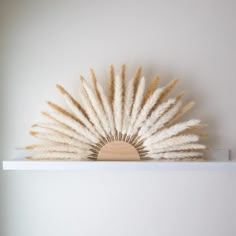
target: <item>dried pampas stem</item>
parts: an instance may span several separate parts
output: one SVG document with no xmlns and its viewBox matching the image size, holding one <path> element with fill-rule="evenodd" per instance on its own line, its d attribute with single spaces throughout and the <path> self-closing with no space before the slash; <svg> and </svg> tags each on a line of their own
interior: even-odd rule
<svg viewBox="0 0 236 236">
<path fill-rule="evenodd" d="M 78 119 L 82 124 L 88 128 L 91 132 L 97 136 L 99 136 L 99 135 L 95 129 L 92 125 L 87 116 L 84 109 L 80 109 L 80 106 L 82 105 L 78 105 L 74 99 L 72 98 L 70 94 L 66 92 L 62 86 L 58 85 L 57 84 L 57 88 L 61 91 L 66 102 L 68 106 Z M 65 113 L 63 110 L 59 109 L 59 111 L 65 114 Z M 55 110 L 55 105 L 53 107 Z M 75 116 L 72 116 L 73 120 L 74 119 L 73 117 Z M 58 109 L 56 109 L 57 110 L 58 112 Z"/>
<path fill-rule="evenodd" d="M 134 130 L 133 132 L 136 133 L 139 128 L 141 127 L 145 120 L 147 120 L 150 113 L 153 107 L 155 106 L 156 102 L 159 98 L 163 90 L 164 89 L 157 89 L 148 99 L 140 112 L 137 119 L 135 123 Z"/>
<path fill-rule="evenodd" d="M 179 119 L 192 108 L 195 104 L 192 100 L 191 102 L 189 102 L 180 109 L 179 111 L 171 121 L 171 123 L 173 123 Z"/>
<path fill-rule="evenodd" d="M 130 135 L 132 131 L 134 124 L 138 116 L 138 114 L 140 110 L 143 96 L 145 89 L 145 79 L 143 76 L 138 86 L 136 95 L 134 101 L 131 116 L 129 124 L 129 127 L 127 131 L 127 134 Z"/>
<path fill-rule="evenodd" d="M 114 117 L 116 130 L 117 132 L 121 132 L 122 130 L 122 111 L 122 99 L 123 95 L 122 90 L 122 79 L 118 76 L 116 76 L 115 81 L 114 101 L 113 104 Z"/>
<path fill-rule="evenodd" d="M 87 154 L 91 154 L 91 152 L 90 150 L 82 149 L 78 147 L 67 144 L 53 144 L 53 145 L 48 144 L 46 145 L 36 145 L 26 146 L 25 149 L 28 150 L 33 150 L 39 152 L 60 152 L 77 153 L 82 154 L 86 153 Z"/>
<path fill-rule="evenodd" d="M 66 136 L 73 138 L 81 142 L 89 144 L 91 141 L 86 137 L 79 135 L 78 134 L 78 133 L 73 130 L 66 127 L 61 126 L 60 124 L 46 123 L 41 123 L 39 124 L 35 124 L 31 127 L 34 128 L 39 128 L 55 132 L 63 135 Z"/>
<path fill-rule="evenodd" d="M 88 118 L 85 112 L 85 111 L 79 103 L 60 85 L 58 83 L 56 86 L 57 88 L 61 93 L 63 95 L 67 98 L 67 100 L 71 102 L 77 109 L 78 110 L 83 113 L 83 115 L 87 118 Z M 69 107 L 71 107 L 70 104 Z"/>
<path fill-rule="evenodd" d="M 74 146 L 80 147 L 82 149 L 88 149 L 89 147 L 90 146 L 86 144 L 78 141 L 78 140 L 61 135 L 53 133 L 46 133 L 31 131 L 30 133 L 31 135 L 43 140 L 46 140 L 58 143 L 63 143 L 61 144 L 67 143 Z"/>
<path fill-rule="evenodd" d="M 87 153 L 79 153 L 81 154 L 66 152 L 46 152 L 44 153 L 40 153 L 32 155 L 34 156 L 28 157 L 28 159 L 43 160 L 58 160 L 62 159 L 75 160 L 80 160 L 81 158 L 85 158 L 87 157 Z"/>
<path fill-rule="evenodd" d="M 82 83 L 83 87 L 87 94 L 92 106 L 96 112 L 97 118 L 100 122 L 102 126 L 102 129 L 105 130 L 106 134 L 108 135 L 110 132 L 109 126 L 106 124 L 108 123 L 107 118 L 104 112 L 103 108 L 101 104 L 94 94 L 92 90 L 89 86 L 84 79 L 82 79 Z"/>
<path fill-rule="evenodd" d="M 147 138 L 151 136 L 164 127 L 164 125 L 168 123 L 175 115 L 179 110 L 181 106 L 181 102 L 180 101 L 176 103 L 170 108 L 170 109 L 159 118 L 157 122 L 153 124 L 151 128 L 143 135 L 146 139 Z"/>
<path fill-rule="evenodd" d="M 173 80 L 166 85 L 163 89 L 163 91 L 161 95 L 155 105 L 153 109 L 153 110 L 157 108 L 158 106 L 169 93 L 174 87 L 177 83 L 179 81 L 176 79 L 174 80 Z"/>
<path fill-rule="evenodd" d="M 109 84 L 110 82 L 109 86 L 110 84 L 110 97 L 109 97 L 111 105 L 113 103 L 114 95 L 115 85 L 115 81 L 114 66 L 112 65 L 110 65 L 109 70 L 110 68 L 109 74 L 110 80 Z"/>
<path fill-rule="evenodd" d="M 151 81 L 143 98 L 142 105 L 143 106 L 149 98 L 154 92 L 157 88 L 158 84 L 160 80 L 160 79 L 159 75 L 156 75 L 154 79 Z"/>
<path fill-rule="evenodd" d="M 199 152 L 169 152 L 167 153 L 154 153 L 153 156 L 155 159 L 180 159 L 198 157 L 202 157 L 203 153 Z"/>
<path fill-rule="evenodd" d="M 101 94 L 100 96 L 100 94 L 97 87 L 98 87 L 97 83 L 97 79 L 93 69 L 91 67 L 90 69 L 90 73 L 92 80 L 94 90 L 99 101 L 102 106 Z"/>
<path fill-rule="evenodd" d="M 101 87 L 98 83 L 97 88 L 101 97 L 101 99 L 104 109 L 104 111 L 107 117 L 110 129 L 110 132 L 113 137 L 115 134 L 115 128 L 113 115 L 112 111 L 112 107 L 111 107 L 108 99 L 102 87 Z"/>
<path fill-rule="evenodd" d="M 173 146 L 165 148 L 159 148 L 158 146 L 156 147 L 151 147 L 149 151 L 151 153 L 160 153 L 174 151 L 184 151 L 189 150 L 187 151 L 198 150 L 206 150 L 206 146 L 202 144 L 194 143 L 188 143 L 190 144 L 185 144 L 181 145 Z"/>
<path fill-rule="evenodd" d="M 83 81 L 84 81 L 84 78 L 81 76 L 80 78 L 83 86 L 81 96 L 82 101 L 84 105 L 85 109 L 86 112 L 89 117 L 90 121 L 94 124 L 94 126 L 98 133 L 100 133 L 101 136 L 106 137 L 106 135 L 105 131 L 102 126 L 93 106 L 92 101 L 90 101 L 90 99 L 86 89 L 85 89 Z"/>
<path fill-rule="evenodd" d="M 157 109 L 153 111 L 141 128 L 139 132 L 140 137 L 141 136 L 144 136 L 146 133 L 154 124 L 168 109 L 177 102 L 176 101 L 175 99 L 169 99 L 168 101 L 161 104 Z"/>
<path fill-rule="evenodd" d="M 202 121 L 198 120 L 190 120 L 190 121 L 179 123 L 172 126 L 170 128 L 166 128 L 162 130 L 155 135 L 151 135 L 153 136 L 149 137 L 150 141 L 149 142 L 150 144 L 159 142 L 165 139 L 169 138 L 173 136 L 175 136 L 184 131 L 194 126 L 199 124 Z"/>
<path fill-rule="evenodd" d="M 173 137 L 170 138 L 158 143 L 159 144 L 157 144 L 159 148 L 164 148 L 179 145 L 191 143 L 200 141 L 199 140 L 199 136 L 194 134 L 189 134 L 187 135 L 180 135 Z M 149 140 L 145 140 L 144 142 L 144 146 L 150 146 Z"/>
</svg>

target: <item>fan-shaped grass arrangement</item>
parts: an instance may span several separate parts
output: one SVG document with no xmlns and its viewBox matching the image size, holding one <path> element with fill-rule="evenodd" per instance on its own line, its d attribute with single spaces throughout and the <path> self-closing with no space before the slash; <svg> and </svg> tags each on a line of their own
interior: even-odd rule
<svg viewBox="0 0 236 236">
<path fill-rule="evenodd" d="M 26 149 L 34 151 L 32 156 L 28 157 L 30 159 L 51 159 L 56 160 L 60 159 L 75 160 L 87 159 L 94 160 L 129 160 L 166 159 L 177 160 L 196 159 L 203 158 L 203 152 L 207 147 L 199 143 L 200 135 L 196 133 L 196 130 L 207 126 L 197 119 L 193 119 L 182 122 L 177 122 L 185 113 L 191 109 L 194 103 L 190 102 L 183 106 L 181 100 L 184 94 L 183 92 L 172 98 L 168 98 L 168 94 L 176 84 L 178 80 L 173 80 L 164 87 L 158 87 L 159 77 L 157 76 L 150 82 L 145 89 L 146 81 L 144 77 L 141 77 L 141 68 L 138 68 L 134 76 L 129 80 L 125 80 L 126 68 L 123 64 L 119 75 L 115 76 L 114 68 L 111 64 L 109 72 L 110 84 L 108 96 L 97 80 L 94 72 L 91 68 L 92 86 L 81 76 L 81 92 L 79 100 L 74 99 L 61 85 L 56 86 L 64 98 L 68 108 L 67 110 L 54 103 L 48 102 L 51 112 L 42 112 L 43 116 L 47 117 L 50 122 L 36 124 L 32 126 L 33 130 L 29 133 L 37 138 L 43 140 L 43 143 L 35 145 L 27 146 Z"/>
</svg>

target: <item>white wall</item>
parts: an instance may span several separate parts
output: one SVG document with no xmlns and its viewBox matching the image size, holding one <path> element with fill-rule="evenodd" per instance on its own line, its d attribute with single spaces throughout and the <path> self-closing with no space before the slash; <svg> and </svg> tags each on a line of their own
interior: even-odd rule
<svg viewBox="0 0 236 236">
<path fill-rule="evenodd" d="M 31 124 L 40 119 L 39 111 L 46 108 L 44 100 L 62 101 L 55 88 L 56 83 L 62 84 L 76 96 L 79 73 L 88 76 L 88 69 L 92 66 L 105 84 L 107 66 L 112 63 L 118 67 L 122 62 L 127 64 L 130 76 L 139 63 L 143 66 L 145 75 L 150 76 L 156 72 L 160 73 L 163 79 L 162 84 L 177 76 L 183 78 L 175 92 L 183 89 L 187 91 L 187 99 L 193 99 L 198 103 L 191 115 L 201 118 L 209 124 L 209 145 L 218 148 L 232 148 L 232 158 L 236 158 L 235 134 L 235 101 L 236 21 L 236 2 L 232 0 L 164 1 L 55 1 L 51 0 L 43 1 L 10 0 L 1 2 L 1 70 L 0 92 L 1 100 L 1 159 L 14 158 L 14 148 L 24 146 L 34 140 L 27 135 Z M 236 235 L 235 219 L 236 215 L 236 173 L 216 172 L 147 172 L 117 173 L 35 172 L 16 172 L 1 172 L 1 215 L 0 235 L 8 236 L 67 235 L 191 235 L 230 235 Z"/>
</svg>

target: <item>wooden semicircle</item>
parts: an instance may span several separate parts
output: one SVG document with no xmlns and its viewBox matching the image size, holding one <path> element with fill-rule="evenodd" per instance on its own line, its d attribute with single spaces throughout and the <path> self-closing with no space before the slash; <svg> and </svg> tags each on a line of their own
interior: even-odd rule
<svg viewBox="0 0 236 236">
<path fill-rule="evenodd" d="M 134 147 L 134 146 L 126 142 L 122 141 L 113 141 L 109 143 L 108 143 L 102 147 L 98 154 L 97 160 L 102 161 L 139 161 L 140 159 L 139 153 L 138 152 Z"/>
</svg>

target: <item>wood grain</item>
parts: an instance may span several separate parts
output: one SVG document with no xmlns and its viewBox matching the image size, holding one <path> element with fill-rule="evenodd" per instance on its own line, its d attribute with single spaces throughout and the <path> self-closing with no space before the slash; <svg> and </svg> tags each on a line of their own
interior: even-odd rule
<svg viewBox="0 0 236 236">
<path fill-rule="evenodd" d="M 97 160 L 104 161 L 139 161 L 140 159 L 140 157 L 138 151 L 130 144 L 126 142 L 122 141 L 114 141 L 112 142 L 111 142 L 102 147 L 98 155 Z"/>
</svg>

